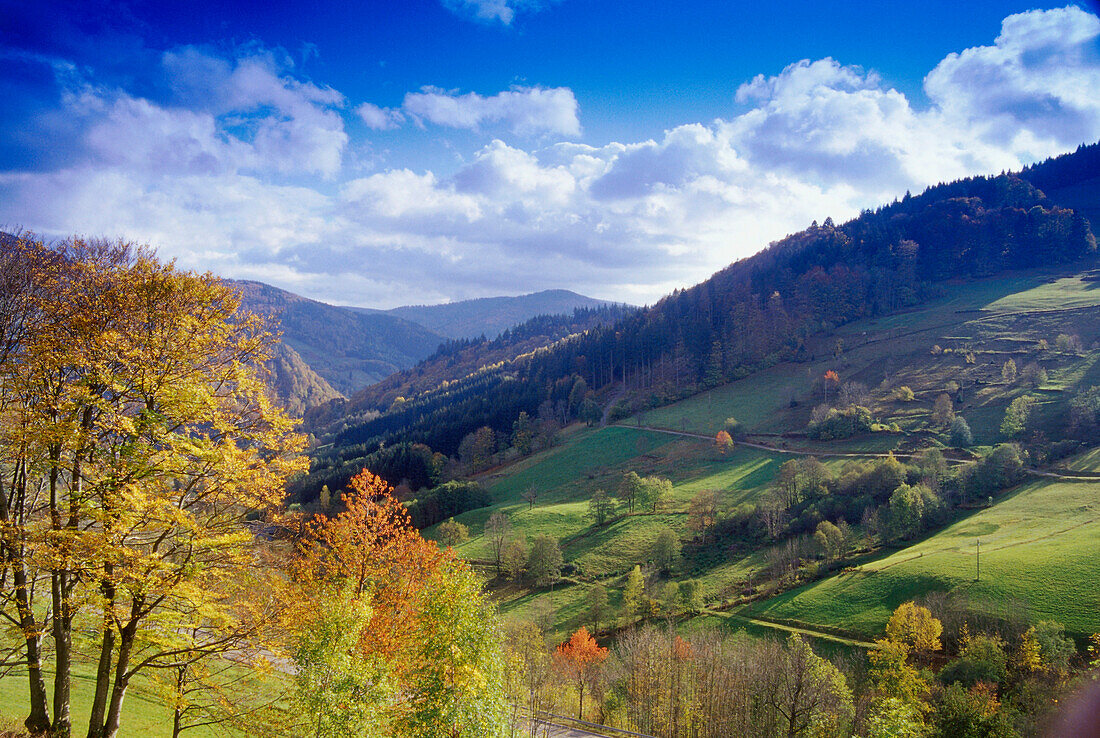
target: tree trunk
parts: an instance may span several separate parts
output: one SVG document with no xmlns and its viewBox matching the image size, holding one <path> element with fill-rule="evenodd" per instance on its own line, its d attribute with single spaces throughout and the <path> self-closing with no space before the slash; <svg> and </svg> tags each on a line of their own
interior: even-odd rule
<svg viewBox="0 0 1100 738">
<path fill-rule="evenodd" d="M 120 723 L 122 706 L 129 680 L 132 675 L 129 671 L 129 662 L 135 640 L 142 603 L 141 599 L 135 598 L 131 607 L 130 619 L 120 634 L 120 642 L 118 658 L 115 669 L 115 677 L 110 706 L 101 738 L 113 738 L 117 736 Z"/>
<path fill-rule="evenodd" d="M 68 738 L 71 734 L 70 698 L 71 694 L 71 637 L 72 615 L 68 600 L 69 580 L 68 571 L 55 571 L 52 575 L 51 586 L 54 616 L 52 626 L 52 635 L 55 646 L 55 658 L 54 693 L 53 697 L 54 719 L 52 729 L 53 738 Z"/>
<path fill-rule="evenodd" d="M 111 678 L 111 669 L 115 640 L 115 634 L 111 611 L 114 605 L 115 586 L 105 581 L 101 586 L 105 596 L 103 616 L 103 631 L 101 643 L 101 651 L 97 668 L 95 693 L 89 719 L 88 738 L 102 738 Z M 108 563 L 105 567 L 105 575 L 111 577 L 113 567 Z"/>
<path fill-rule="evenodd" d="M 25 641 L 28 668 L 30 711 L 23 724 L 32 735 L 49 731 L 50 722 L 47 698 L 41 666 L 40 642 L 39 629 L 31 603 L 31 596 L 22 555 L 23 540 L 16 541 L 3 541 L 3 553 L 12 570 L 20 627 Z M 8 498 L 0 487 L 0 520 L 7 526 L 12 524 L 12 511 Z M 21 469 L 19 476 L 21 482 L 14 482 L 9 493 L 19 495 L 17 503 L 20 508 L 25 497 L 25 469 Z"/>
</svg>

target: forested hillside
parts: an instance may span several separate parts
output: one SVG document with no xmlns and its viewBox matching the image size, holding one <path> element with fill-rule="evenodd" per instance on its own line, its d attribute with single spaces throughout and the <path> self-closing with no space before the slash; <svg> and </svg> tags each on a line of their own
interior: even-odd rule
<svg viewBox="0 0 1100 738">
<path fill-rule="evenodd" d="M 446 454 L 455 454 L 462 439 L 480 426 L 507 433 L 522 411 L 534 416 L 542 403 L 567 403 L 566 412 L 577 413 L 580 402 L 567 402 L 578 380 L 595 394 L 620 383 L 632 394 L 624 410 L 662 404 L 786 360 L 809 360 L 832 347 L 815 345 L 813 337 L 847 322 L 912 307 L 940 294 L 949 281 L 989 276 L 1002 271 L 1071 263 L 1096 258 L 1096 240 L 1085 217 L 1050 200 L 1039 188 L 1017 174 L 972 178 L 933 187 L 837 226 L 830 219 L 775 243 L 754 256 L 738 261 L 697 286 L 676 292 L 649 309 L 561 341 L 550 348 L 490 366 L 460 380 L 423 388 L 410 381 L 419 368 L 391 380 L 414 390 L 393 406 L 394 395 L 371 394 L 378 417 L 363 416 L 365 402 L 353 407 L 361 419 L 337 420 L 316 430 L 338 448 L 353 446 L 365 451 L 398 441 L 420 442 Z M 1095 154 L 1092 146 L 1032 169 L 1026 175 L 1060 191 L 1078 186 L 1091 170 L 1076 164 Z"/>
<path fill-rule="evenodd" d="M 435 305 L 404 306 L 387 311 L 388 313 L 420 324 L 451 339 L 475 339 L 481 336 L 494 338 L 504 331 L 538 316 L 551 315 L 568 315 L 578 308 L 595 308 L 605 305 L 605 301 L 590 298 L 568 290 L 545 290 L 525 295 L 482 298 Z"/>
<path fill-rule="evenodd" d="M 368 312 L 334 306 L 311 300 L 260 282 L 234 281 L 230 283 L 243 293 L 243 309 L 274 318 L 276 329 L 282 331 L 282 341 L 296 352 L 305 363 L 340 393 L 348 395 L 401 369 L 409 367 L 433 352 L 445 338 L 418 324 L 379 312 Z"/>
</svg>

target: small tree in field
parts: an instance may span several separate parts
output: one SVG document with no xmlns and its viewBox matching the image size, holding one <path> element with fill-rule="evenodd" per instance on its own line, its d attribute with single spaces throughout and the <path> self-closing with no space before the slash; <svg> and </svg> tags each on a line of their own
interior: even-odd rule
<svg viewBox="0 0 1100 738">
<path fill-rule="evenodd" d="M 563 562 L 562 552 L 556 539 L 548 535 L 540 535 L 534 539 L 529 553 L 527 565 L 528 572 L 538 587 L 552 584 L 559 578 Z"/>
<path fill-rule="evenodd" d="M 965 448 L 973 445 L 973 436 L 970 428 L 967 422 L 963 416 L 957 415 L 953 420 L 951 426 L 950 435 L 951 445 L 960 448 Z"/>
<path fill-rule="evenodd" d="M 950 396 L 946 393 L 941 393 L 935 400 L 931 417 L 931 421 L 934 426 L 943 427 L 952 420 L 954 416 L 953 404 Z"/>
<path fill-rule="evenodd" d="M 716 434 L 715 442 L 717 447 L 722 454 L 724 454 L 733 448 L 733 442 L 732 438 L 728 432 L 723 430 Z"/>
<path fill-rule="evenodd" d="M 824 399 L 824 403 L 828 406 L 829 387 L 839 385 L 839 375 L 833 370 L 827 370 L 823 377 Z"/>
<path fill-rule="evenodd" d="M 469 537 L 467 526 L 454 520 L 453 517 L 439 525 L 438 530 L 438 540 L 443 546 L 451 548 L 467 541 Z"/>
<path fill-rule="evenodd" d="M 601 489 L 597 489 L 593 494 L 589 501 L 588 510 L 588 516 L 596 526 L 604 526 L 615 512 L 615 501 Z"/>
</svg>

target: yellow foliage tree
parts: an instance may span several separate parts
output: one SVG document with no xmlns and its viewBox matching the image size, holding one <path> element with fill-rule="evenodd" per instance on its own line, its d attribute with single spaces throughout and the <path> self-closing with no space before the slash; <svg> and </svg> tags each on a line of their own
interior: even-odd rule
<svg viewBox="0 0 1100 738">
<path fill-rule="evenodd" d="M 924 653 L 942 650 L 940 638 L 943 630 L 942 623 L 932 615 L 929 609 L 909 601 L 898 606 L 892 615 L 886 627 L 886 635 L 890 641 L 903 644 L 912 651 Z"/>
</svg>

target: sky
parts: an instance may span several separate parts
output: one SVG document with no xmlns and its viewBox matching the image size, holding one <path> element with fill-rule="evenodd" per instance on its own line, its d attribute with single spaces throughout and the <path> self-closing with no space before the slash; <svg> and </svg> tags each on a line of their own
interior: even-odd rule
<svg viewBox="0 0 1100 738">
<path fill-rule="evenodd" d="M 181 3 L 164 0 L 0 0 L 0 226 L 57 238 L 72 234 L 146 242 L 183 268 L 263 281 L 326 302 L 384 308 L 565 287 L 603 299 L 648 304 L 827 216 L 839 222 L 937 182 L 1014 169 L 1100 139 L 1100 9 L 1094 2 L 1064 6 L 978 0 L 742 2 L 738 0 L 366 0 L 362 2 L 242 0 Z"/>
</svg>

